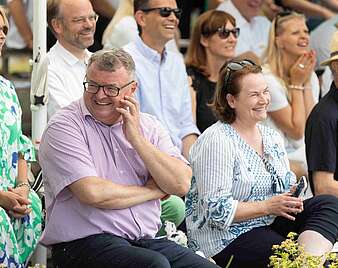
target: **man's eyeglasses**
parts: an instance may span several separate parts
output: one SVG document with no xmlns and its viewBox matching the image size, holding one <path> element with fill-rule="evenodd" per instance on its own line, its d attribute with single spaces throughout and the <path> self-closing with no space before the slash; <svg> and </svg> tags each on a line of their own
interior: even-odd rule
<svg viewBox="0 0 338 268">
<path fill-rule="evenodd" d="M 238 37 L 240 33 L 240 28 L 236 28 L 230 29 L 232 30 L 226 29 L 224 26 L 219 28 L 218 27 L 217 32 L 218 34 L 221 39 L 226 39 L 230 36 L 231 32 L 232 34 L 235 38 L 239 38 Z"/>
<path fill-rule="evenodd" d="M 100 85 L 94 82 L 88 81 L 83 82 L 84 90 L 92 94 L 96 94 L 99 90 L 101 87 L 106 95 L 110 97 L 117 97 L 122 89 L 128 86 L 134 82 L 134 79 L 123 86 L 122 87 L 118 87 L 113 85 Z"/>
<path fill-rule="evenodd" d="M 257 66 L 253 61 L 249 60 L 244 60 L 240 61 L 234 61 L 227 64 L 222 67 L 221 70 L 224 68 L 226 68 L 226 73 L 224 79 L 224 88 L 226 88 L 232 73 L 239 70 L 243 69 L 246 66 Z"/>
<path fill-rule="evenodd" d="M 99 16 L 95 13 L 94 14 L 87 16 L 76 17 L 71 20 L 74 23 L 79 24 L 83 24 L 87 22 L 87 18 L 90 22 L 97 22 Z"/>
<path fill-rule="evenodd" d="M 153 11 L 158 10 L 161 17 L 169 17 L 171 14 L 173 12 L 177 19 L 181 19 L 180 18 L 182 14 L 182 9 L 178 8 L 160 7 L 156 8 L 142 9 L 140 10 L 144 12 L 149 12 Z"/>
</svg>

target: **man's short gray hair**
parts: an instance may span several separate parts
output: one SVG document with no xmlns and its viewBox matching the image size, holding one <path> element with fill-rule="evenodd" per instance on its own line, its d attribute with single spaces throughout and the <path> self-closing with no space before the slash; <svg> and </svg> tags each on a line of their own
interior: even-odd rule
<svg viewBox="0 0 338 268">
<path fill-rule="evenodd" d="M 89 60 L 87 68 L 87 71 L 91 64 L 95 63 L 96 67 L 97 68 L 102 71 L 114 72 L 118 69 L 122 67 L 124 67 L 127 72 L 132 79 L 134 79 L 135 69 L 135 64 L 132 58 L 129 53 L 120 48 L 111 48 L 113 49 L 104 50 L 100 50 L 92 54 L 92 55 Z"/>
</svg>

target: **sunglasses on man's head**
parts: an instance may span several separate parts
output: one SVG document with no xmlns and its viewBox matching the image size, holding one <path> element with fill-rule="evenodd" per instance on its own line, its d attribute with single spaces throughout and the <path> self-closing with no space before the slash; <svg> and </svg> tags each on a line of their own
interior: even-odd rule
<svg viewBox="0 0 338 268">
<path fill-rule="evenodd" d="M 239 38 L 238 37 L 240 33 L 240 29 L 239 28 L 235 28 L 231 29 L 232 30 L 226 29 L 224 26 L 219 28 L 218 27 L 217 32 L 218 34 L 221 39 L 226 39 L 230 36 L 231 32 L 235 38 Z"/>
<path fill-rule="evenodd" d="M 178 8 L 160 7 L 157 8 L 141 9 L 143 12 L 147 12 L 156 11 L 158 10 L 161 17 L 169 17 L 171 14 L 173 12 L 177 19 L 181 19 L 180 18 L 182 14 L 182 9 Z"/>
</svg>

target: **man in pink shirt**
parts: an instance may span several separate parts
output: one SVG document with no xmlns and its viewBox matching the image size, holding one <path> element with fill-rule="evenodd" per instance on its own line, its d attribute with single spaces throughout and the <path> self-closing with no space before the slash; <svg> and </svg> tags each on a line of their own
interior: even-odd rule
<svg viewBox="0 0 338 268">
<path fill-rule="evenodd" d="M 160 228 L 160 199 L 170 195 L 185 196 L 190 186 L 191 170 L 177 148 L 173 144 L 168 133 L 153 116 L 139 112 L 139 106 L 133 96 L 138 84 L 134 81 L 135 64 L 129 54 L 120 49 L 96 52 L 91 57 L 87 68 L 83 98 L 60 110 L 50 121 L 43 136 L 39 156 L 44 176 L 47 216 L 45 231 L 41 243 L 52 247 L 53 263 L 57 267 L 218 267 L 190 251 L 166 239 L 153 239 Z"/>
</svg>

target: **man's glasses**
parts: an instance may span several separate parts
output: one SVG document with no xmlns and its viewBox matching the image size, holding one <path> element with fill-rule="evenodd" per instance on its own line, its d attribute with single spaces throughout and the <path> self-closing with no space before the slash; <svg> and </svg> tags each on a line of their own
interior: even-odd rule
<svg viewBox="0 0 338 268">
<path fill-rule="evenodd" d="M 222 67 L 221 70 L 221 72 L 223 68 L 226 68 L 226 73 L 224 79 L 224 88 L 226 88 L 232 73 L 234 73 L 234 72 L 242 69 L 247 66 L 257 66 L 255 63 L 250 60 L 244 60 L 240 61 L 234 61 L 227 64 Z"/>
<path fill-rule="evenodd" d="M 157 8 L 141 9 L 143 12 L 149 12 L 153 11 L 158 10 L 161 17 L 169 17 L 171 14 L 173 12 L 177 19 L 181 19 L 180 18 L 182 14 L 182 9 L 178 8 L 160 7 Z"/>
<path fill-rule="evenodd" d="M 240 28 L 236 28 L 230 29 L 232 30 L 226 29 L 224 26 L 217 29 L 218 36 L 219 34 L 220 39 L 227 39 L 232 33 L 233 37 L 238 38 L 238 37 L 240 33 Z"/>
<path fill-rule="evenodd" d="M 134 82 L 134 80 L 133 80 L 121 87 L 119 87 L 112 85 L 100 85 L 94 82 L 88 81 L 83 82 L 84 90 L 92 94 L 96 94 L 99 90 L 101 87 L 106 95 L 110 97 L 117 97 L 122 89 L 128 86 Z"/>
</svg>

